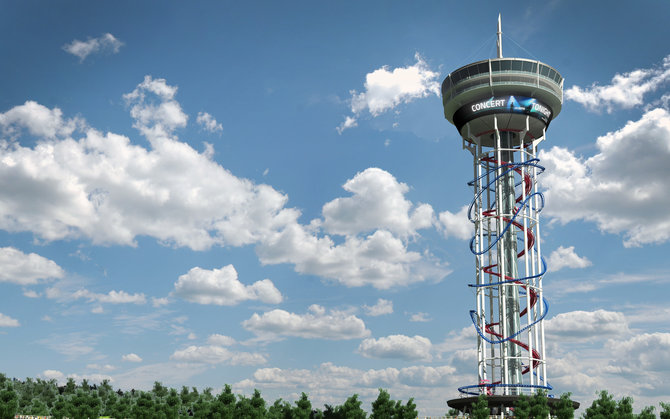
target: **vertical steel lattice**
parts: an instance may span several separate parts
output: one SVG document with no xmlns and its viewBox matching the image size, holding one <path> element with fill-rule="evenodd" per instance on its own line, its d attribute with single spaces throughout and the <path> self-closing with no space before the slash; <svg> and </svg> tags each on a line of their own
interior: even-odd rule
<svg viewBox="0 0 670 419">
<path fill-rule="evenodd" d="M 474 190 L 474 198 L 469 209 L 469 218 L 474 223 L 475 233 L 470 246 L 476 258 L 476 281 L 472 285 L 476 295 L 476 309 L 470 313 L 477 332 L 477 367 L 479 384 L 458 388 L 465 394 L 514 395 L 533 392 L 539 389 L 551 389 L 547 381 L 543 321 L 548 309 L 542 291 L 542 278 L 547 269 L 540 252 L 540 235 L 539 214 L 544 204 L 544 198 L 538 190 L 536 178 L 544 169 L 537 163 L 537 146 L 545 137 L 529 141 L 526 137 L 528 129 L 528 118 L 525 130 L 499 130 L 496 117 L 494 133 L 484 134 L 489 137 L 484 142 L 484 136 L 464 138 L 463 145 L 474 155 L 474 179 L 470 184 Z"/>
</svg>

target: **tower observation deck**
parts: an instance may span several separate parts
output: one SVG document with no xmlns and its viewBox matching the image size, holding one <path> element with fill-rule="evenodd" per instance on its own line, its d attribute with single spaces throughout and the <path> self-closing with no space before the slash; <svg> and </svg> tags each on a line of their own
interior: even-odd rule
<svg viewBox="0 0 670 419">
<path fill-rule="evenodd" d="M 474 196 L 467 213 L 474 226 L 474 235 L 469 246 L 475 257 L 474 278 L 469 285 L 475 292 L 475 308 L 470 313 L 477 339 L 477 382 L 460 387 L 461 398 L 448 401 L 449 406 L 467 411 L 478 395 L 485 394 L 498 414 L 509 408 L 521 394 L 532 394 L 539 390 L 550 391 L 545 350 L 544 320 L 549 308 L 542 287 L 547 266 L 542 256 L 540 234 L 540 214 L 545 201 L 535 181 L 544 170 L 537 157 L 538 145 L 546 139 L 546 132 L 551 122 L 561 112 L 563 101 L 563 78 L 556 69 L 539 61 L 520 58 L 503 58 L 500 17 L 498 23 L 498 57 L 475 62 L 456 69 L 445 78 L 441 88 L 445 118 L 457 128 L 464 147 L 473 155 L 473 180 L 468 184 L 474 188 Z"/>
</svg>

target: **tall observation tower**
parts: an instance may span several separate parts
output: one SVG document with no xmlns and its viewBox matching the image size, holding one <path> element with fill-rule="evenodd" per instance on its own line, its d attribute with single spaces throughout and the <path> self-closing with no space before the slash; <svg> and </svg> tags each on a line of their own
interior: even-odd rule
<svg viewBox="0 0 670 419">
<path fill-rule="evenodd" d="M 539 61 L 519 58 L 503 58 L 500 15 L 498 21 L 497 58 L 471 63 L 450 73 L 441 85 L 445 118 L 458 128 L 464 146 L 473 156 L 473 180 L 469 183 L 474 189 L 474 198 L 467 213 L 474 226 L 475 233 L 469 246 L 475 257 L 474 282 L 468 286 L 473 287 L 476 298 L 475 309 L 470 312 L 477 338 L 477 382 L 458 388 L 463 397 L 448 401 L 449 406 L 466 411 L 480 393 L 489 396 L 489 404 L 498 414 L 508 409 L 521 394 L 532 394 L 539 390 L 552 390 L 548 378 L 543 321 L 549 307 L 543 293 L 543 277 L 547 268 L 542 256 L 540 234 L 540 214 L 545 201 L 537 186 L 536 177 L 544 171 L 537 158 L 538 145 L 546 139 L 546 130 L 551 122 L 561 111 L 563 99 L 563 78 L 554 68 Z"/>
</svg>

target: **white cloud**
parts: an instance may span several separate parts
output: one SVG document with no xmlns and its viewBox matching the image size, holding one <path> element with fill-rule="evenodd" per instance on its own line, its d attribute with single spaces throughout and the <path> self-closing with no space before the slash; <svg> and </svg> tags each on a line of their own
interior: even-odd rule
<svg viewBox="0 0 670 419">
<path fill-rule="evenodd" d="M 380 298 L 375 305 L 371 306 L 364 305 L 363 307 L 367 315 L 372 316 L 378 316 L 393 313 L 393 302 L 389 300 L 382 299 Z"/>
<path fill-rule="evenodd" d="M 0 327 L 16 327 L 20 326 L 20 325 L 19 321 L 4 314 L 0 313 Z"/>
<path fill-rule="evenodd" d="M 421 312 L 417 312 L 419 313 L 412 313 L 409 320 L 412 322 L 428 322 L 432 320 L 429 314 L 427 313 Z"/>
<path fill-rule="evenodd" d="M 231 346 L 237 343 L 235 339 L 229 336 L 218 334 L 213 334 L 208 337 L 207 342 L 212 345 L 219 346 Z"/>
<path fill-rule="evenodd" d="M 35 284 L 43 280 L 55 278 L 61 278 L 65 275 L 63 269 L 53 261 L 34 253 L 26 254 L 12 247 L 0 248 L 0 282 L 8 282 L 23 285 Z"/>
<path fill-rule="evenodd" d="M 229 305 L 235 305 L 248 300 L 257 300 L 267 303 L 276 304 L 281 302 L 283 298 L 279 291 L 269 279 L 260 280 L 250 285 L 246 286 L 239 281 L 237 272 L 231 264 L 218 269 L 208 270 L 197 267 L 191 269 L 187 274 L 181 275 L 175 285 L 174 295 L 189 301 L 201 304 Z"/>
<path fill-rule="evenodd" d="M 355 339 L 368 336 L 371 332 L 365 328 L 365 322 L 354 315 L 335 310 L 326 311 L 323 307 L 316 305 L 311 305 L 308 313 L 302 314 L 291 313 L 284 310 L 278 309 L 266 312 L 261 315 L 255 313 L 248 319 L 241 323 L 244 328 L 252 332 L 262 339 L 276 339 L 286 336 L 291 336 L 309 339 L 328 339 L 332 340 Z"/>
<path fill-rule="evenodd" d="M 666 188 L 664 182 L 670 175 L 670 167 L 667 163 L 670 158 L 670 113 L 663 109 L 655 109 L 644 114 L 639 121 L 629 122 L 621 129 L 597 138 L 598 153 L 591 157 L 584 159 L 565 149 L 557 147 L 539 153 L 542 164 L 548 168 L 539 181 L 546 190 L 546 213 L 560 222 L 565 223 L 579 219 L 595 222 L 601 231 L 624 235 L 624 245 L 628 247 L 654 243 L 662 243 L 670 239 L 670 220 L 667 216 L 666 208 L 670 207 L 670 189 Z"/>
<path fill-rule="evenodd" d="M 613 359 L 610 364 L 626 368 L 628 372 L 644 376 L 648 372 L 665 373 L 670 372 L 670 333 L 660 333 L 645 333 L 634 336 L 627 340 L 610 340 L 606 346 L 610 352 Z"/>
<path fill-rule="evenodd" d="M 391 70 L 386 66 L 375 70 L 366 75 L 365 88 L 364 92 L 351 91 L 351 110 L 354 116 L 347 116 L 345 120 L 337 129 L 340 133 L 345 129 L 356 126 L 356 119 L 365 110 L 375 117 L 404 103 L 409 103 L 417 99 L 426 97 L 432 94 L 440 96 L 438 80 L 439 74 L 430 70 L 423 58 L 417 53 L 415 55 L 416 63 L 410 66 L 395 68 Z"/>
<path fill-rule="evenodd" d="M 137 236 L 153 237 L 164 245 L 202 250 L 217 246 L 257 245 L 257 252 L 263 264 L 291 263 L 297 272 L 334 280 L 348 286 L 370 285 L 383 289 L 429 280 L 440 280 L 449 273 L 445 266 L 430 255 L 410 250 L 409 237 L 416 238 L 418 230 L 432 226 L 434 215 L 430 205 L 412 203 L 404 197 L 409 187 L 382 170 L 370 169 L 360 173 L 345 184 L 354 195 L 325 204 L 323 218 L 306 225 L 298 224 L 299 210 L 285 207 L 288 197 L 267 185 L 257 185 L 246 179 L 236 177 L 211 159 L 211 151 L 201 153 L 174 137 L 174 129 L 186 125 L 187 119 L 176 99 L 177 87 L 168 85 L 166 80 L 147 77 L 131 93 L 124 95 L 137 128 L 149 139 L 150 148 L 132 144 L 129 138 L 112 133 L 103 134 L 89 127 L 81 139 L 67 137 L 72 131 L 57 110 L 50 111 L 40 105 L 17 107 L 0 115 L 3 126 L 26 127 L 41 135 L 34 147 L 24 147 L 17 143 L 0 143 L 0 228 L 10 232 L 32 232 L 39 240 L 88 239 L 95 245 L 136 245 Z M 377 202 L 361 195 L 377 185 L 390 193 Z M 19 107 L 23 114 L 45 113 L 47 118 L 16 117 Z M 40 196 L 47 205 L 35 206 L 33 196 Z M 344 235 L 342 240 L 330 238 L 329 234 Z M 66 137 L 53 140 L 52 135 Z"/>
<path fill-rule="evenodd" d="M 410 188 L 405 184 L 398 182 L 393 175 L 381 169 L 375 168 L 370 168 L 358 173 L 343 185 L 343 189 L 353 194 L 351 197 L 337 198 L 325 204 L 322 209 L 323 219 L 323 228 L 332 234 L 345 235 L 353 235 L 378 229 L 384 229 L 402 237 L 416 234 L 417 229 L 431 227 L 433 220 L 433 211 L 430 205 L 422 204 L 412 208 L 413 204 L 404 197 Z"/>
<path fill-rule="evenodd" d="M 138 363 L 139 363 L 143 361 L 141 357 L 134 353 L 130 353 L 122 356 L 122 360 L 127 362 Z"/>
<path fill-rule="evenodd" d="M 210 133 L 222 132 L 222 124 L 217 122 L 213 116 L 206 112 L 199 112 L 196 119 L 196 122 L 203 127 L 204 130 Z"/>
<path fill-rule="evenodd" d="M 559 246 L 560 247 L 551 253 L 548 259 L 548 270 L 555 272 L 565 268 L 584 268 L 592 265 L 591 261 L 585 257 L 581 257 L 576 254 L 574 250 L 574 246 L 565 247 Z"/>
<path fill-rule="evenodd" d="M 357 351 L 362 355 L 369 358 L 392 358 L 408 360 L 425 360 L 430 361 L 432 357 L 431 354 L 432 344 L 429 339 L 418 335 L 411 337 L 403 335 L 391 335 L 386 337 L 382 337 L 378 339 L 370 338 L 363 340 Z"/>
<path fill-rule="evenodd" d="M 94 293 L 86 289 L 82 289 L 75 292 L 71 295 L 71 299 L 79 299 L 81 298 L 86 299 L 90 302 L 95 302 L 113 304 L 128 304 L 126 303 L 142 304 L 146 304 L 146 298 L 143 293 L 137 294 L 130 294 L 124 291 L 117 291 L 113 290 L 106 294 Z"/>
<path fill-rule="evenodd" d="M 22 105 L 16 106 L 4 113 L 0 113 L 0 125 L 4 134 L 9 136 L 14 137 L 20 134 L 22 129 L 26 129 L 30 135 L 42 138 L 51 139 L 58 137 L 65 137 L 71 135 L 77 128 L 81 128 L 85 123 L 79 118 L 67 119 L 63 119 L 62 111 L 58 108 L 50 109 L 34 101 L 27 101 Z"/>
<path fill-rule="evenodd" d="M 169 304 L 169 300 L 167 297 L 159 298 L 153 297 L 151 298 L 152 304 L 152 306 L 158 308 Z"/>
<path fill-rule="evenodd" d="M 661 67 L 648 69 L 639 69 L 623 74 L 616 74 L 609 85 L 602 86 L 595 84 L 587 88 L 582 88 L 578 86 L 573 86 L 565 91 L 565 98 L 581 104 L 591 111 L 598 112 L 604 107 L 609 113 L 618 108 L 628 109 L 642 104 L 644 95 L 656 90 L 670 79 L 670 56 L 666 56 L 663 61 Z"/>
<path fill-rule="evenodd" d="M 67 52 L 80 58 L 80 62 L 82 62 L 91 54 L 101 52 L 118 53 L 120 48 L 124 44 L 111 34 L 110 33 L 106 33 L 97 38 L 90 38 L 86 41 L 74 40 L 69 44 L 64 45 L 63 49 Z"/>
<path fill-rule="evenodd" d="M 631 331 L 628 326 L 628 322 L 623 313 L 604 310 L 600 309 L 593 311 L 576 311 L 561 313 L 550 319 L 545 321 L 545 329 L 547 334 L 561 340 L 590 340 L 629 335 Z"/>
<path fill-rule="evenodd" d="M 377 168 L 369 168 L 345 183 L 344 188 L 354 194 L 350 197 L 338 198 L 325 204 L 323 208 L 324 219 L 313 220 L 308 228 L 296 223 L 289 224 L 282 231 L 269 235 L 256 249 L 262 262 L 267 264 L 294 263 L 296 272 L 330 278 L 350 287 L 371 285 L 379 289 L 386 289 L 431 279 L 440 280 L 449 273 L 444 265 L 436 261 L 428 254 L 423 255 L 409 250 L 407 238 L 418 234 L 416 230 L 432 226 L 433 210 L 429 205 L 423 204 L 415 206 L 403 196 L 408 190 L 407 185 L 400 183 L 389 173 Z M 344 235 L 344 240 L 337 246 L 329 235 L 318 237 L 320 230 L 335 235 Z"/>
<path fill-rule="evenodd" d="M 201 251 L 215 245 L 243 245 L 257 242 L 271 231 L 278 229 L 299 217 L 299 211 L 283 208 L 288 198 L 267 185 L 256 185 L 245 179 L 238 178 L 187 144 L 167 137 L 173 128 L 185 124 L 186 118 L 173 98 L 177 88 L 147 77 L 126 99 L 133 104 L 131 112 L 136 119 L 136 126 L 151 139 L 152 148 L 148 149 L 132 144 L 127 137 L 109 133 L 105 135 L 90 128 L 80 140 L 68 138 L 57 141 L 46 141 L 67 124 L 60 118 L 15 118 L 16 108 L 0 115 L 0 121 L 26 126 L 45 137 L 32 148 L 4 143 L 0 146 L 0 228 L 12 232 L 29 231 L 45 241 L 88 237 L 95 244 L 135 245 L 136 236 L 151 236 L 168 245 L 184 246 Z M 47 109 L 37 105 L 22 111 L 30 114 Z M 40 196 L 45 205 L 34 206 L 34 196 Z M 149 97 L 157 98 L 157 105 L 149 105 Z"/>
<path fill-rule="evenodd" d="M 168 85 L 165 79 L 154 79 L 147 74 L 142 82 L 130 93 L 124 95 L 127 104 L 131 106 L 130 112 L 135 121 L 134 126 L 152 142 L 163 141 L 170 136 L 175 129 L 186 126 L 188 117 L 182 110 L 180 105 L 175 99 L 177 87 Z"/>
<path fill-rule="evenodd" d="M 65 376 L 61 371 L 57 370 L 43 370 L 42 375 L 45 379 L 49 380 L 54 379 L 60 382 Z"/>
<path fill-rule="evenodd" d="M 350 128 L 356 127 L 358 124 L 357 122 L 357 118 L 350 116 L 346 116 L 344 121 L 336 128 L 336 129 L 340 135 L 343 131 Z"/>
<path fill-rule="evenodd" d="M 98 370 L 107 371 L 111 371 L 116 370 L 116 367 L 112 365 L 108 364 L 103 365 L 95 364 L 87 364 L 86 367 L 88 369 Z"/>
<path fill-rule="evenodd" d="M 473 223 L 468 218 L 468 206 L 466 205 L 460 209 L 457 213 L 452 213 L 449 211 L 440 212 L 438 216 L 439 223 L 437 223 L 438 230 L 446 237 L 455 237 L 464 240 L 470 240 L 474 233 Z"/>
<path fill-rule="evenodd" d="M 263 364 L 267 362 L 266 358 L 262 355 L 257 353 L 239 352 L 234 352 L 219 346 L 210 345 L 208 346 L 190 346 L 182 350 L 178 350 L 173 353 L 170 358 L 177 361 L 216 364 L 224 363 L 232 365 L 256 365 Z"/>
</svg>

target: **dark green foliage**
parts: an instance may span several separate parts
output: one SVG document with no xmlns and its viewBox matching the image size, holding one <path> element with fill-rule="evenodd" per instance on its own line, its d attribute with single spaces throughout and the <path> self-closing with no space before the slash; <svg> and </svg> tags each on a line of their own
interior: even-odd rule
<svg viewBox="0 0 670 419">
<path fill-rule="evenodd" d="M 637 415 L 637 419 L 656 419 L 656 416 L 654 412 L 655 408 L 654 406 L 648 406 L 644 408 L 643 408 L 641 412 Z"/>
<path fill-rule="evenodd" d="M 528 397 L 525 395 L 521 395 L 516 401 L 514 405 L 514 417 L 521 419 L 528 419 L 530 416 L 530 412 L 531 406 Z"/>
<path fill-rule="evenodd" d="M 458 409 L 450 408 L 446 415 L 449 416 L 458 416 L 460 415 L 460 411 Z"/>
<path fill-rule="evenodd" d="M 342 406 L 337 406 L 335 409 L 335 414 L 339 415 L 334 417 L 345 419 L 365 419 L 367 415 L 365 411 L 361 407 L 362 402 L 358 400 L 358 396 L 359 395 L 355 394 L 348 398 Z M 324 411 L 324 419 L 326 417 Z"/>
<path fill-rule="evenodd" d="M 588 408 L 583 416 L 586 419 L 631 419 L 635 418 L 633 411 L 633 399 L 630 397 L 624 397 L 617 403 L 612 396 L 606 391 L 604 390 L 599 393 L 599 398 L 593 401 L 592 405 Z"/>
<path fill-rule="evenodd" d="M 60 419 L 68 416 L 71 408 L 68 398 L 67 400 L 63 395 L 59 395 L 54 403 L 50 413 L 54 419 Z"/>
<path fill-rule="evenodd" d="M 395 405 L 394 401 L 390 399 L 389 393 L 385 390 L 380 388 L 378 397 L 372 404 L 372 413 L 369 419 L 387 419 L 392 418 L 395 410 Z"/>
<path fill-rule="evenodd" d="M 670 403 L 665 403 L 661 402 L 660 405 L 662 410 L 659 413 L 659 415 L 660 419 L 670 419 Z"/>
<path fill-rule="evenodd" d="M 490 410 L 488 406 L 488 401 L 486 395 L 480 394 L 477 401 L 472 405 L 471 410 L 470 418 L 475 419 L 488 419 L 490 414 Z"/>
<path fill-rule="evenodd" d="M 574 419 L 574 410 L 571 399 L 571 393 L 568 392 L 561 395 L 558 403 L 555 404 L 555 410 L 554 415 L 559 419 Z"/>
<path fill-rule="evenodd" d="M 78 389 L 73 397 L 71 395 L 70 402 L 70 409 L 67 416 L 73 419 L 78 419 L 97 418 L 101 410 L 101 402 L 96 391 L 86 391 L 82 389 Z"/>
<path fill-rule="evenodd" d="M 530 417 L 537 419 L 545 419 L 549 417 L 550 411 L 547 400 L 547 395 L 546 391 L 538 390 L 534 396 L 529 400 L 530 406 Z"/>
<path fill-rule="evenodd" d="M 0 419 L 13 419 L 18 410 L 19 402 L 18 397 L 12 385 L 8 383 L 0 393 Z"/>
<path fill-rule="evenodd" d="M 275 401 L 273 405 L 269 407 L 267 415 L 268 419 L 292 419 L 292 406 L 288 402 L 284 401 L 280 398 Z"/>
<path fill-rule="evenodd" d="M 297 419 L 309 419 L 312 413 L 312 407 L 310 402 L 306 393 L 302 392 L 300 399 L 295 402 L 296 405 L 293 410 L 293 417 Z"/>
</svg>

